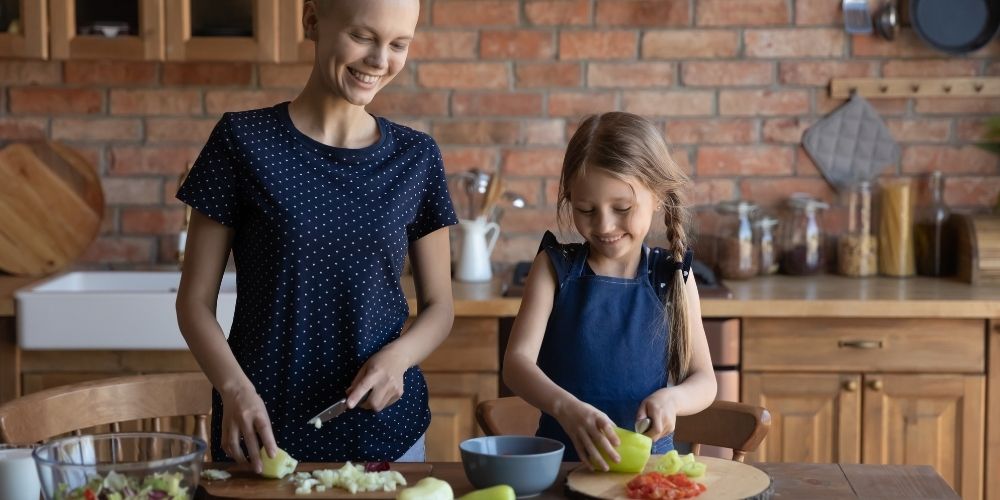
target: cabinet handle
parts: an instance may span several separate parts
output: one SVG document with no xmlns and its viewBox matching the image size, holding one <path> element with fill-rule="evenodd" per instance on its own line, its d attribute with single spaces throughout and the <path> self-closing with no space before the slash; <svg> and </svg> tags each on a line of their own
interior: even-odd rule
<svg viewBox="0 0 1000 500">
<path fill-rule="evenodd" d="M 838 347 L 841 348 L 873 349 L 879 349 L 883 348 L 883 341 L 879 340 L 855 340 L 845 341 L 838 341 Z"/>
<path fill-rule="evenodd" d="M 870 381 L 869 386 L 873 391 L 881 391 L 883 388 L 883 382 L 877 379 L 875 380 Z"/>
<path fill-rule="evenodd" d="M 844 390 L 848 392 L 853 392 L 857 390 L 858 389 L 858 385 L 857 381 L 851 380 L 846 382 L 843 385 Z"/>
</svg>

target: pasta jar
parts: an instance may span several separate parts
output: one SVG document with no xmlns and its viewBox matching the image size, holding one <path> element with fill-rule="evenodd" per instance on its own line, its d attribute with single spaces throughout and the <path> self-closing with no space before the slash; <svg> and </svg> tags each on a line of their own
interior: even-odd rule
<svg viewBox="0 0 1000 500">
<path fill-rule="evenodd" d="M 875 275 L 878 271 L 878 246 L 877 239 L 873 233 L 872 214 L 872 190 L 869 182 L 861 182 L 849 190 L 847 203 L 848 211 L 848 229 L 838 240 L 838 271 L 840 275 L 859 277 Z"/>
<path fill-rule="evenodd" d="M 738 280 L 747 279 L 758 274 L 759 270 L 759 256 L 755 244 L 754 231 L 752 219 L 757 210 L 757 205 L 744 201 L 731 201 L 720 203 L 717 207 L 719 218 L 717 229 L 717 240 L 716 259 L 722 278 Z"/>
<path fill-rule="evenodd" d="M 787 222 L 783 226 L 781 269 L 784 273 L 791 275 L 810 275 L 819 273 L 823 270 L 825 262 L 824 248 L 825 240 L 825 233 L 822 226 L 821 211 L 830 207 L 827 203 L 814 199 L 808 195 L 799 193 L 791 196 L 788 202 L 789 209 Z"/>
</svg>

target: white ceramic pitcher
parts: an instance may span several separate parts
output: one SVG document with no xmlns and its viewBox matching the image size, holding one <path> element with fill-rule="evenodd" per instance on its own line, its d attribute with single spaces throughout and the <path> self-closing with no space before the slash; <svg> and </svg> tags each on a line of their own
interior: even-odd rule
<svg viewBox="0 0 1000 500">
<path fill-rule="evenodd" d="M 460 219 L 458 227 L 460 233 L 461 241 L 457 268 L 454 274 L 454 278 L 459 281 L 472 282 L 482 282 L 489 281 L 492 277 L 490 257 L 500 232 L 498 224 L 486 221 L 483 216 L 473 220 Z"/>
</svg>

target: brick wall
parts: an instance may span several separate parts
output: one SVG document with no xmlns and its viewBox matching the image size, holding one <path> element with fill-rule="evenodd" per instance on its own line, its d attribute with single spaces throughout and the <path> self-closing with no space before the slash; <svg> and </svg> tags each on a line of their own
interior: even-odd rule
<svg viewBox="0 0 1000 500">
<path fill-rule="evenodd" d="M 868 36 L 852 37 L 844 33 L 838 0 L 424 0 L 422 22 L 406 68 L 371 107 L 374 112 L 430 132 L 442 146 L 449 172 L 475 168 L 501 171 L 530 206 L 507 213 L 495 258 L 504 263 L 532 257 L 541 231 L 555 226 L 554 202 L 563 146 L 582 115 L 616 108 L 646 115 L 662 126 L 675 157 L 696 179 L 692 199 L 703 209 L 719 201 L 742 197 L 775 208 L 790 192 L 805 191 L 836 203 L 836 196 L 799 145 L 802 130 L 842 103 L 828 97 L 826 87 L 831 77 L 1000 75 L 1000 41 L 966 57 L 949 57 L 928 48 L 907 28 L 894 43 Z M 259 107 L 292 98 L 309 73 L 309 64 L 283 65 L 243 63 L 162 63 L 103 61 L 56 62 L 0 60 L 0 140 L 9 141 L 50 137 L 73 145 L 100 167 L 108 204 L 102 234 L 84 257 L 82 265 L 124 268 L 171 262 L 184 211 L 173 197 L 178 175 L 195 156 L 221 112 Z M 1000 99 L 872 99 L 903 148 L 903 159 L 889 173 L 916 177 L 938 168 L 947 174 L 946 201 L 955 208 L 981 209 L 993 206 L 1000 191 L 998 158 L 975 147 L 987 116 L 1000 113 Z M 842 226 L 842 211 L 834 209 L 827 219 L 834 233 Z"/>
</svg>

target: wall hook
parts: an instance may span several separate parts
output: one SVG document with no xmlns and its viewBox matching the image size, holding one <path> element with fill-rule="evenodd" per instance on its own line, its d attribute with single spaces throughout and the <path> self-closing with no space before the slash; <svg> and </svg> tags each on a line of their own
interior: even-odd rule
<svg viewBox="0 0 1000 500">
<path fill-rule="evenodd" d="M 920 89 L 920 85 L 918 84 L 912 84 L 911 83 L 910 88 L 913 93 L 918 93 Z"/>
<path fill-rule="evenodd" d="M 980 82 L 977 82 L 973 84 L 973 88 L 976 93 L 980 93 L 983 89 L 984 88 L 984 84 Z"/>
<path fill-rule="evenodd" d="M 889 86 L 884 84 L 879 86 L 879 90 L 881 93 L 885 93 L 889 90 Z"/>
<path fill-rule="evenodd" d="M 942 88 L 945 93 L 950 93 L 952 89 L 952 86 L 950 85 L 944 85 Z"/>
</svg>

